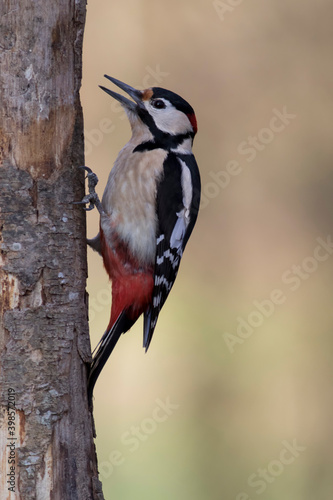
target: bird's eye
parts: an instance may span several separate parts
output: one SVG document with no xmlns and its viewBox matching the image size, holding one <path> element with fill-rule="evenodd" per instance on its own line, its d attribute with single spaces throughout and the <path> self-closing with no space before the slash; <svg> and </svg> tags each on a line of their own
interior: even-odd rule
<svg viewBox="0 0 333 500">
<path fill-rule="evenodd" d="M 152 101 L 152 106 L 157 109 L 162 109 L 166 107 L 165 102 L 161 99 L 157 99 Z"/>
</svg>

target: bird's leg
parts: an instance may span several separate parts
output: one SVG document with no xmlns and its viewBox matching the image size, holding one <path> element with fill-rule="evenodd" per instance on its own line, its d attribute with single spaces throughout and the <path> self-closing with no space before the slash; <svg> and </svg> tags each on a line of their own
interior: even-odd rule
<svg viewBox="0 0 333 500">
<path fill-rule="evenodd" d="M 89 207 L 82 207 L 87 211 L 92 210 L 96 205 L 96 207 L 101 215 L 105 212 L 104 211 L 98 195 L 95 190 L 95 186 L 96 186 L 98 182 L 98 178 L 96 174 L 88 167 L 84 166 L 80 166 L 79 168 L 83 169 L 87 171 L 88 187 L 89 193 L 84 196 L 82 200 L 78 202 L 74 202 L 74 204 L 78 204 L 85 205 L 89 203 Z"/>
</svg>

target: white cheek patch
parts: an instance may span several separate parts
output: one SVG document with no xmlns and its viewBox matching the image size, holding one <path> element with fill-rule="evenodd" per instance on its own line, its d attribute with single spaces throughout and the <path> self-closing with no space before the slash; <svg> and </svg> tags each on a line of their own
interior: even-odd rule
<svg viewBox="0 0 333 500">
<path fill-rule="evenodd" d="M 166 108 L 162 109 L 156 109 L 151 105 L 149 101 L 144 102 L 146 108 L 149 113 L 153 118 L 156 125 L 158 129 L 169 134 L 174 135 L 185 134 L 192 130 L 192 126 L 187 116 L 182 112 L 176 109 L 170 102 L 165 99 L 161 99 L 166 103 Z"/>
<path fill-rule="evenodd" d="M 177 249 L 178 254 L 182 255 L 182 243 L 185 236 L 185 233 L 190 221 L 190 208 L 192 200 L 193 194 L 193 189 L 190 170 L 186 164 L 183 160 L 179 159 L 182 169 L 181 177 L 181 181 L 183 196 L 183 203 L 184 207 L 181 211 L 177 213 L 178 218 L 175 225 L 171 235 L 170 242 L 170 247 Z"/>
</svg>

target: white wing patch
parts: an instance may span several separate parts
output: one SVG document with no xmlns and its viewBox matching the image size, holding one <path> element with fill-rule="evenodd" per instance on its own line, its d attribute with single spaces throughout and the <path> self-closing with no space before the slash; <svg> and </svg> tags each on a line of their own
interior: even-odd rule
<svg viewBox="0 0 333 500">
<path fill-rule="evenodd" d="M 186 230 L 190 221 L 190 208 L 192 200 L 193 194 L 193 190 L 190 170 L 182 159 L 178 159 L 181 165 L 182 170 L 181 175 L 181 181 L 183 196 L 183 203 L 184 207 L 181 211 L 177 213 L 178 218 L 175 225 L 171 235 L 170 242 L 170 248 L 176 248 L 178 253 L 181 254 L 182 252 L 182 242 L 184 238 Z"/>
</svg>

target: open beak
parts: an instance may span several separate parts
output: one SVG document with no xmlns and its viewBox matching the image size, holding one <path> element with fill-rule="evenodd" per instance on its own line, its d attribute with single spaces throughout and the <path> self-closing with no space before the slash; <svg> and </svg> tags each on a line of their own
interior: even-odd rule
<svg viewBox="0 0 333 500">
<path fill-rule="evenodd" d="M 108 79 L 116 85 L 121 89 L 125 91 L 135 102 L 132 101 L 122 95 L 110 90 L 103 86 L 99 87 L 122 104 L 126 108 L 132 111 L 136 112 L 137 105 L 142 106 L 142 92 L 114 78 L 107 75 L 103 75 Z"/>
</svg>

